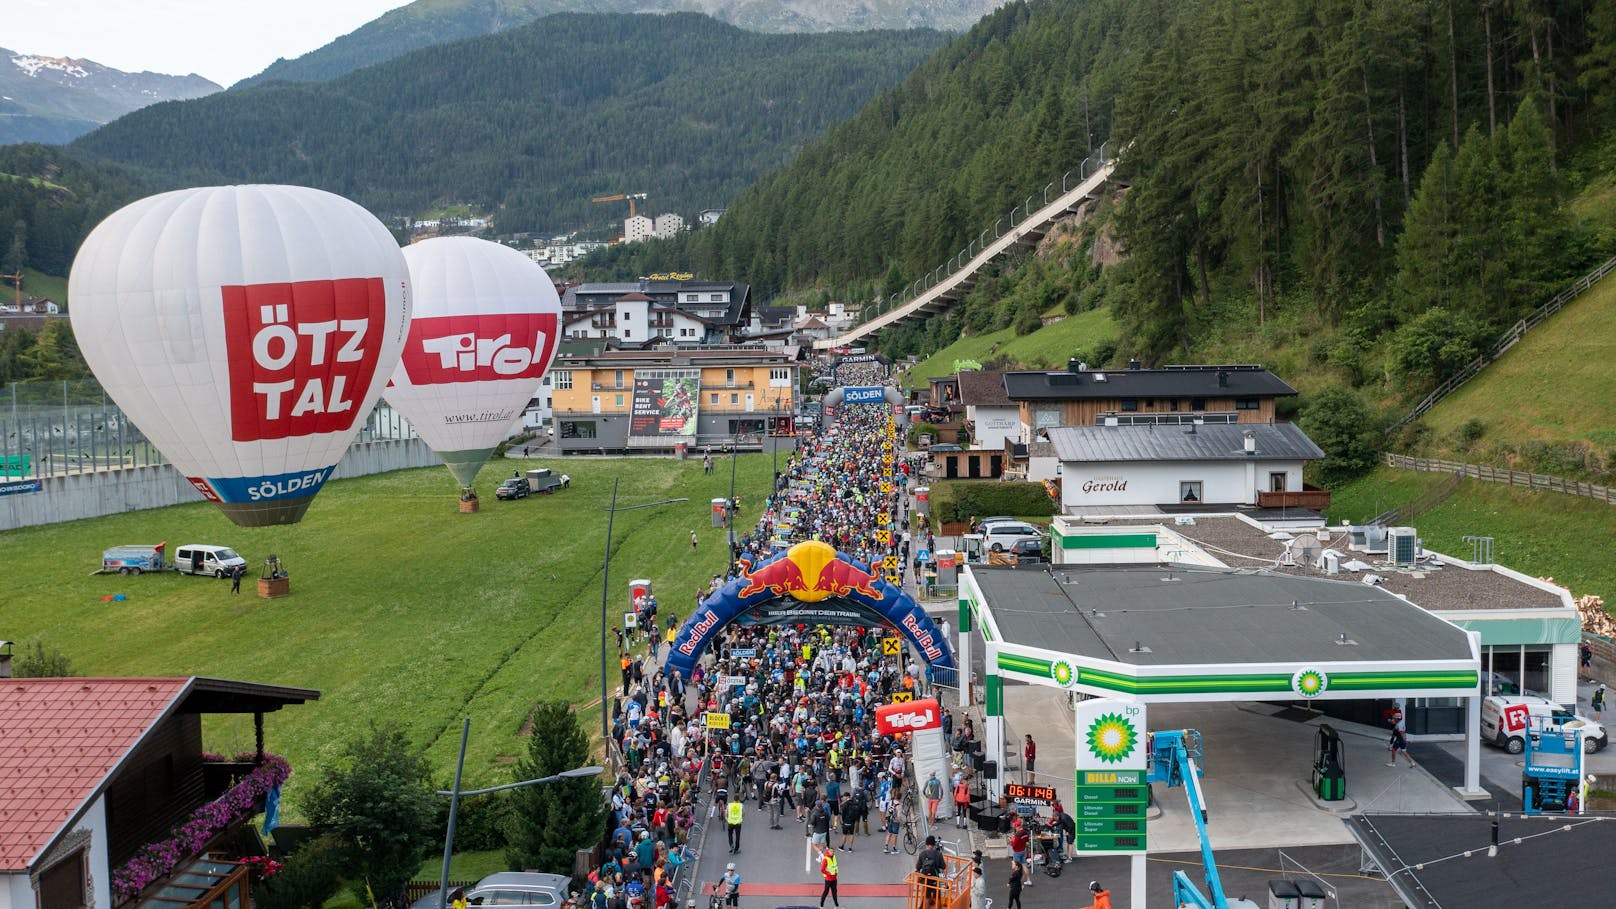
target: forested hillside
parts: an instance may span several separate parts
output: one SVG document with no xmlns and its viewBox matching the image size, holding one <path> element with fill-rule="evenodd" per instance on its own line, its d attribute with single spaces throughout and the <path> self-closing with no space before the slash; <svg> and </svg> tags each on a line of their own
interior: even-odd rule
<svg viewBox="0 0 1616 909">
<path fill-rule="evenodd" d="M 902 0 L 858 0 L 419 0 L 389 11 L 352 32 L 298 58 L 277 60 L 262 72 L 236 84 L 237 88 L 270 82 L 314 82 L 330 80 L 360 68 L 391 59 L 423 47 L 508 30 L 557 12 L 632 13 L 700 12 L 749 30 L 768 32 L 812 32 L 881 29 L 930 28 L 959 31 L 968 27 L 997 4 L 999 0 L 929 0 L 923 4 Z"/>
<path fill-rule="evenodd" d="M 150 191 L 149 186 L 121 168 L 81 163 L 57 147 L 26 144 L 0 147 L 0 272 L 12 273 L 25 266 L 53 275 L 66 276 L 81 239 L 104 217 L 131 200 Z"/>
<path fill-rule="evenodd" d="M 695 14 L 655 16 L 555 15 L 513 31 L 424 49 L 320 85 L 267 85 L 184 103 L 158 105 L 112 123 L 71 145 L 74 154 L 125 164 L 165 186 L 245 181 L 299 183 L 338 192 L 381 214 L 417 214 L 436 204 L 463 203 L 492 213 L 500 230 L 557 229 L 622 220 L 623 212 L 588 203 L 596 193 L 646 192 L 650 210 L 686 213 L 725 204 L 760 174 L 782 165 L 805 143 L 902 78 L 944 41 L 938 32 L 917 31 L 811 35 L 752 34 Z"/>
<path fill-rule="evenodd" d="M 1101 272 L 1082 254 L 992 274 L 965 305 L 921 328 L 887 333 L 880 344 L 895 353 L 929 352 L 966 331 L 1037 325 L 1037 316 L 1060 304 L 1072 312 L 1107 304 L 1122 326 L 1117 354 L 1159 362 L 1224 348 L 1235 333 L 1270 353 L 1280 343 L 1304 345 L 1307 368 L 1327 371 L 1343 385 L 1365 386 L 1371 401 L 1432 383 L 1469 359 L 1494 329 L 1529 310 L 1602 252 L 1600 237 L 1574 223 L 1563 203 L 1582 181 L 1609 168 L 1612 154 L 1599 144 L 1616 111 L 1616 4 L 1577 0 L 1523 2 L 1367 0 L 1043 0 L 1008 4 L 734 203 L 718 227 L 677 241 L 612 251 L 592 268 L 598 275 L 670 267 L 745 276 L 760 293 L 817 286 L 838 297 L 867 298 L 924 275 L 1105 138 L 1123 152 L 1119 195 L 1103 226 L 1127 254 L 1124 265 Z"/>
</svg>

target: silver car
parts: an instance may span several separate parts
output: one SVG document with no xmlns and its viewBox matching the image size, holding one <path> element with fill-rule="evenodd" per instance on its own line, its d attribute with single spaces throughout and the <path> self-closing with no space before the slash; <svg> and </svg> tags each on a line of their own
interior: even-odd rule
<svg viewBox="0 0 1616 909">
<path fill-rule="evenodd" d="M 487 876 L 465 892 L 470 906 L 527 906 L 548 908 L 559 906 L 565 899 L 571 886 L 571 879 L 562 875 L 532 872 L 500 872 Z M 442 890 L 437 890 L 413 903 L 410 909 L 439 909 L 443 904 Z"/>
</svg>

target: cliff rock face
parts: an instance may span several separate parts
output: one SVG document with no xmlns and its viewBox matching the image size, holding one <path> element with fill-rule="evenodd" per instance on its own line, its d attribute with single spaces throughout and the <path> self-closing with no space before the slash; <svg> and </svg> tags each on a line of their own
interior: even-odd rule
<svg viewBox="0 0 1616 909">
<path fill-rule="evenodd" d="M 196 74 L 179 76 L 148 72 L 129 73 L 88 60 L 33 55 L 0 48 L 0 145 L 23 142 L 64 143 L 129 112 L 163 101 L 192 99 L 220 91 L 221 87 Z"/>
</svg>

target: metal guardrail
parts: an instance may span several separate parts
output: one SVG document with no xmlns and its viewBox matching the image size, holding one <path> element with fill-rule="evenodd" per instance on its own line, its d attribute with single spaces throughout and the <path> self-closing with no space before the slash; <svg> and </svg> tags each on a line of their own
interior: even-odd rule
<svg viewBox="0 0 1616 909">
<path fill-rule="evenodd" d="M 1492 347 L 1445 381 L 1386 429 L 1389 435 L 1429 411 L 1439 402 L 1462 386 L 1488 365 L 1500 357 L 1523 338 L 1527 332 L 1557 312 L 1600 280 L 1616 269 L 1616 256 L 1581 277 L 1531 314 L 1515 323 L 1496 340 Z"/>
<path fill-rule="evenodd" d="M 1050 181 L 1039 191 L 1030 194 L 1005 216 L 998 219 L 956 254 L 901 290 L 874 304 L 865 306 L 860 313 L 860 321 L 853 329 L 837 337 L 816 343 L 816 347 L 840 345 L 868 333 L 860 330 L 870 323 L 913 302 L 930 290 L 960 272 L 972 271 L 991 260 L 991 256 L 973 266 L 972 262 L 1020 224 L 1024 224 L 1038 211 L 1078 188 L 1101 171 L 1114 165 L 1107 141 L 1076 167 L 1065 172 L 1059 180 L 1059 192 L 1055 189 L 1056 181 Z"/>
<path fill-rule="evenodd" d="M 1616 489 L 1595 484 L 1565 479 L 1560 477 L 1491 467 L 1441 459 L 1420 458 L 1388 453 L 1384 455 L 1387 466 L 1416 471 L 1452 473 L 1458 476 L 1544 491 L 1551 491 L 1616 504 Z"/>
</svg>

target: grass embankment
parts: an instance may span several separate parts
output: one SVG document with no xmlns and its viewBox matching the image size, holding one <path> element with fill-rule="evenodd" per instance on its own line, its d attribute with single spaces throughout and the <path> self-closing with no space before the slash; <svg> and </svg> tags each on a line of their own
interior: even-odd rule
<svg viewBox="0 0 1616 909">
<path fill-rule="evenodd" d="M 724 530 L 711 528 L 710 500 L 729 494 L 729 463 L 705 477 L 698 460 L 587 459 L 544 462 L 573 476 L 569 491 L 500 503 L 491 494 L 500 477 L 540 462 L 497 461 L 482 473 L 483 511 L 471 516 L 456 513 L 456 486 L 443 467 L 405 471 L 332 483 L 318 496 L 302 523 L 289 527 L 237 528 L 209 504 L 200 503 L 6 532 L 0 639 L 39 639 L 66 652 L 78 673 L 101 676 L 210 676 L 320 689 L 321 700 L 267 715 L 267 745 L 307 772 L 372 720 L 401 723 L 447 780 L 457 747 L 460 717 L 472 717 L 467 783 L 508 780 L 508 763 L 526 751 L 520 728 L 534 702 L 558 697 L 586 705 L 598 698 L 601 566 L 612 478 L 621 477 L 620 506 L 688 496 L 689 502 L 617 514 L 610 580 L 610 624 L 620 626 L 631 578 L 652 578 L 664 612 L 688 616 L 696 587 L 725 565 Z M 105 546 L 168 540 L 171 547 L 196 542 L 233 546 L 253 564 L 240 596 L 231 596 L 227 582 L 192 577 L 91 575 Z M 746 505 L 737 528 L 754 525 L 770 483 L 770 456 L 741 456 L 735 488 Z M 256 568 L 267 553 L 279 553 L 290 570 L 293 596 L 267 601 L 252 595 Z M 209 719 L 204 747 L 225 753 L 253 745 L 251 716 Z M 100 596 L 122 592 L 127 602 L 101 602 Z M 599 713 L 589 710 L 586 728 L 598 729 Z M 700 552 L 691 553 L 690 530 L 699 533 Z M 616 682 L 615 653 L 607 680 Z"/>
<path fill-rule="evenodd" d="M 1592 452 L 1608 472 L 1616 469 L 1616 329 L 1616 277 L 1608 277 L 1531 332 L 1504 355 L 1423 417 L 1432 434 L 1420 454 L 1571 476 L 1589 475 L 1574 460 L 1559 462 L 1556 454 L 1580 443 Z"/>
<path fill-rule="evenodd" d="M 1534 491 L 1467 479 L 1439 507 L 1411 519 L 1427 548 L 1469 560 L 1473 546 L 1462 539 L 1467 535 L 1494 537 L 1495 562 L 1532 576 L 1553 578 L 1577 595 L 1597 594 L 1616 607 L 1616 564 L 1609 555 L 1616 550 L 1616 506 L 1556 493 Z M 1369 475 L 1333 491 L 1329 522 L 1360 522 L 1412 500 L 1444 479 L 1444 474 L 1406 471 L 1383 466 Z"/>
<path fill-rule="evenodd" d="M 1108 309 L 1097 309 L 1071 316 L 1019 337 L 1009 328 L 984 334 L 963 337 L 920 362 L 899 378 L 906 387 L 924 387 L 931 377 L 952 374 L 955 359 L 974 359 L 986 365 L 989 360 L 1001 360 L 1020 368 L 1033 369 L 1065 367 L 1068 358 L 1078 351 L 1093 351 L 1097 345 L 1116 340 L 1118 329 Z"/>
</svg>

